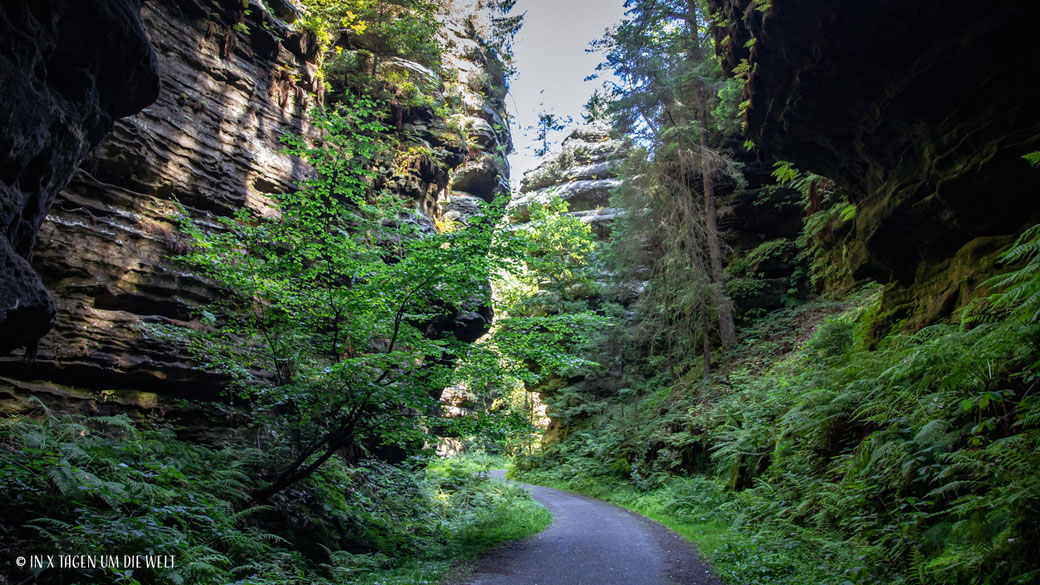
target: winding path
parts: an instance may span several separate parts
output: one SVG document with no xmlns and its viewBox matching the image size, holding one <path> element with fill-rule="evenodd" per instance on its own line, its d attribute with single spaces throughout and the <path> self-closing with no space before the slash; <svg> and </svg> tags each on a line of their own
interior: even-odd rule
<svg viewBox="0 0 1040 585">
<path fill-rule="evenodd" d="M 551 526 L 539 535 L 523 541 L 507 544 L 483 559 L 475 572 L 459 585 L 721 585 L 698 558 L 694 547 L 670 530 L 641 516 L 597 499 L 545 487 L 525 485 L 536 500 L 546 506 L 554 516 Z M 504 480 L 504 471 L 494 471 L 493 476 Z"/>
</svg>

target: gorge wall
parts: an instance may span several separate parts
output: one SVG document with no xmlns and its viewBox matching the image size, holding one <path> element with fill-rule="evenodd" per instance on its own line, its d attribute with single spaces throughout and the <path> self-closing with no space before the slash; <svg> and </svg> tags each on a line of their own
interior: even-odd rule
<svg viewBox="0 0 1040 585">
<path fill-rule="evenodd" d="M 36 344 L 0 359 L 0 398 L 6 410 L 19 409 L 30 393 L 94 400 L 102 390 L 107 399 L 153 406 L 174 398 L 216 399 L 224 382 L 200 365 L 186 349 L 148 334 L 149 324 L 200 325 L 192 309 L 219 298 L 221 291 L 178 265 L 170 258 L 185 251 L 175 219 L 180 206 L 205 225 L 244 206 L 262 214 L 270 211 L 269 195 L 289 191 L 311 171 L 305 163 L 282 154 L 281 134 L 310 134 L 307 112 L 323 98 L 317 41 L 311 33 L 290 27 L 255 2 L 246 5 L 236 0 L 178 0 L 145 3 L 140 14 L 156 54 L 163 87 L 153 105 L 119 123 L 75 173 L 69 186 L 60 193 L 40 229 L 33 258 L 34 267 L 56 300 L 57 316 L 53 329 Z M 424 66 L 401 59 L 386 59 L 379 71 L 402 70 L 435 101 L 453 100 L 459 104 L 451 118 L 435 114 L 430 106 L 402 106 L 395 121 L 402 145 L 421 145 L 423 154 L 403 168 L 381 169 L 384 186 L 414 201 L 430 231 L 445 209 L 469 198 L 490 199 L 509 174 L 503 155 L 511 146 L 501 95 L 487 71 L 491 56 L 477 40 L 472 18 L 463 15 L 444 26 L 445 68 L 459 74 L 447 83 Z M 463 335 L 485 330 L 491 315 L 485 310 L 460 311 L 441 326 Z M 108 63 L 106 54 L 91 57 Z"/>
<path fill-rule="evenodd" d="M 557 151 L 549 155 L 535 168 L 525 174 L 518 192 L 514 193 L 508 207 L 510 221 L 515 226 L 525 226 L 531 222 L 531 206 L 548 204 L 554 197 L 567 204 L 566 215 L 577 219 L 588 226 L 593 237 L 601 244 L 609 241 L 613 225 L 626 210 L 611 207 L 611 195 L 622 183 L 622 168 L 632 145 L 611 135 L 611 127 L 600 124 L 588 124 L 571 129 Z M 527 390 L 536 393 L 535 419 L 542 427 L 542 444 L 549 444 L 564 439 L 570 430 L 559 412 L 570 406 L 569 399 L 576 392 L 600 393 L 615 390 L 617 378 L 607 374 L 598 373 L 576 377 L 549 376 Z M 594 292 L 582 286 L 551 291 L 545 287 L 538 291 L 536 311 L 557 312 L 564 303 L 585 302 L 594 308 L 606 301 L 630 303 L 642 288 L 638 282 L 619 286 L 609 274 L 602 274 Z M 618 356 L 610 355 L 610 361 Z"/>
<path fill-rule="evenodd" d="M 58 192 L 68 183 L 78 164 L 111 128 L 115 119 L 135 113 L 155 99 L 159 86 L 155 59 L 140 21 L 138 0 L 44 0 L 33 2 L 3 1 L 0 5 L 0 93 L 5 97 L 0 104 L 0 222 L 0 355 L 41 337 L 53 324 L 55 307 L 43 283 L 30 265 L 36 234 Z"/>
<path fill-rule="evenodd" d="M 610 207 L 610 193 L 622 183 L 619 177 L 627 148 L 624 142 L 610 136 L 610 127 L 602 125 L 591 124 L 574 128 L 563 141 L 559 150 L 523 177 L 519 193 L 510 202 L 508 207 L 517 223 L 524 223 L 529 218 L 528 207 L 535 202 L 545 204 L 554 196 L 569 204 L 567 213 L 589 225 L 598 238 L 605 240 L 609 237 L 611 223 L 622 210 Z"/>
<path fill-rule="evenodd" d="M 764 151 L 835 181 L 857 206 L 854 225 L 845 243 L 854 276 L 889 283 L 883 304 L 890 317 L 921 325 L 942 318 L 977 294 L 983 281 L 996 270 L 994 256 L 1025 228 L 1040 221 L 1040 177 L 1020 157 L 1040 147 L 1040 90 L 1026 74 L 1040 54 L 1037 46 L 1025 42 L 1040 11 L 1036 4 L 1006 1 L 993 3 L 981 14 L 976 2 L 960 1 L 938 3 L 889 1 L 865 3 L 846 0 L 822 4 L 805 0 L 775 0 L 765 4 L 748 0 L 711 0 L 717 23 L 714 32 L 723 62 L 731 70 L 748 63 L 746 124 L 749 137 Z"/>
<path fill-rule="evenodd" d="M 799 285 L 791 280 L 797 264 L 795 241 L 800 231 L 803 212 L 799 194 L 793 190 L 776 187 L 770 173 L 772 160 L 761 161 L 734 142 L 728 149 L 740 164 L 740 181 L 728 176 L 719 180 L 719 199 L 717 203 L 717 219 L 726 254 L 731 280 L 730 295 L 737 304 L 738 313 L 744 314 L 781 308 L 785 296 L 797 294 L 789 291 Z M 524 223 L 528 218 L 527 207 L 534 202 L 545 203 L 552 197 L 558 197 L 568 204 L 568 214 L 587 224 L 600 241 L 609 240 L 612 224 L 625 210 L 611 205 L 611 193 L 622 184 L 622 168 L 632 145 L 611 136 L 610 127 L 596 124 L 575 127 L 561 144 L 561 149 L 524 176 L 519 192 L 509 204 L 515 222 Z M 766 256 L 748 263 L 740 261 L 752 251 L 772 248 Z"/>
</svg>

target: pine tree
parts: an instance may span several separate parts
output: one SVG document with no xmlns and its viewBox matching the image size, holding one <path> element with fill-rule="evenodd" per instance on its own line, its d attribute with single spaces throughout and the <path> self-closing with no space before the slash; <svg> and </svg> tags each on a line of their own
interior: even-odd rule
<svg viewBox="0 0 1040 585">
<path fill-rule="evenodd" d="M 700 315 L 690 317 L 694 323 L 675 324 L 685 332 L 676 334 L 702 338 L 706 373 L 710 366 L 708 312 L 712 312 L 723 347 L 735 341 L 736 333 L 731 302 L 725 295 L 721 240 L 716 219 L 716 178 L 728 168 L 728 162 L 716 149 L 719 139 L 711 130 L 719 125 L 714 118 L 714 101 L 722 81 L 721 72 L 709 55 L 709 38 L 701 31 L 704 18 L 696 2 L 681 0 L 627 0 L 627 19 L 594 46 L 607 54 L 601 70 L 611 70 L 622 82 L 610 86 L 611 108 L 620 131 L 633 134 L 649 151 L 646 164 L 639 168 L 650 188 L 664 191 L 646 199 L 658 221 L 688 224 L 674 227 L 671 239 L 657 241 L 661 248 L 646 258 L 659 278 L 659 286 L 678 290 L 663 296 L 665 313 L 693 311 Z M 658 223 L 648 229 L 659 231 L 666 224 Z M 685 268 L 677 271 L 676 261 Z"/>
</svg>

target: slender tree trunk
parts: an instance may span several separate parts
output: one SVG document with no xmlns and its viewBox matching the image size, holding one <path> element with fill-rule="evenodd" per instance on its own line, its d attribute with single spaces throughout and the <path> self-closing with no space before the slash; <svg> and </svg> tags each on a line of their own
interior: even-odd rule
<svg viewBox="0 0 1040 585">
<path fill-rule="evenodd" d="M 703 361 L 704 359 L 703 376 L 706 381 L 711 376 L 710 329 L 708 317 L 708 312 L 705 308 L 701 313 L 703 343 Z"/>
<path fill-rule="evenodd" d="M 713 180 L 710 161 L 706 155 L 709 149 L 708 140 L 708 120 L 709 99 L 706 84 L 698 78 L 692 80 L 694 102 L 697 113 L 699 136 L 701 171 L 703 178 L 704 207 L 709 253 L 710 266 L 714 291 L 714 298 L 718 313 L 720 334 L 723 347 L 729 347 L 736 339 L 736 330 L 731 303 L 726 294 L 724 287 L 725 277 L 722 266 L 721 239 L 718 232 Z M 701 44 L 697 3 L 689 0 L 687 7 L 687 24 L 693 39 L 687 57 L 691 66 L 704 58 Z"/>
<path fill-rule="evenodd" d="M 372 52 L 373 56 L 371 74 L 372 78 L 377 78 L 378 68 L 380 60 L 380 53 L 384 50 L 385 42 L 382 37 L 385 32 L 384 24 L 386 20 L 385 15 L 386 4 L 384 0 L 379 2 L 378 16 L 375 37 L 375 46 Z"/>
<path fill-rule="evenodd" d="M 706 114 L 707 100 L 702 100 L 699 114 L 701 159 L 706 227 L 714 295 L 719 319 L 721 340 L 724 347 L 731 345 L 736 339 L 736 329 L 731 305 L 724 288 L 725 276 L 723 272 L 720 236 L 718 232 L 713 180 L 708 157 L 703 154 L 707 152 L 707 118 Z"/>
</svg>

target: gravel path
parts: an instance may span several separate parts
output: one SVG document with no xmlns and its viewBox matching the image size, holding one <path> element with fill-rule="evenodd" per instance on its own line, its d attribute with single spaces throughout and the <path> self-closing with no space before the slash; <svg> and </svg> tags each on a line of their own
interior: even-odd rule
<svg viewBox="0 0 1040 585">
<path fill-rule="evenodd" d="M 675 533 L 661 525 L 636 514 L 600 500 L 555 489 L 526 485 L 535 499 L 547 507 L 553 515 L 552 525 L 539 535 L 523 541 L 507 544 L 483 559 L 476 572 L 462 581 L 460 585 L 722 585 L 698 558 L 695 548 Z M 504 480 L 504 472 L 496 471 L 493 476 Z"/>
</svg>

